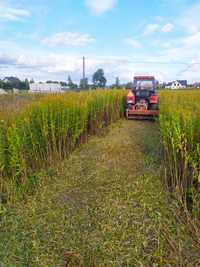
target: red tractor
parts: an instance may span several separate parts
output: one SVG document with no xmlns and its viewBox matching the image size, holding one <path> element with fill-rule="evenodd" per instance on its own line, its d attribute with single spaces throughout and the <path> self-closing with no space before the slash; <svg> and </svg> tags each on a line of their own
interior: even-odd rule
<svg viewBox="0 0 200 267">
<path fill-rule="evenodd" d="M 133 87 L 129 92 L 127 96 L 126 105 L 126 115 L 127 119 L 150 119 L 159 116 L 159 101 L 158 97 L 156 93 L 156 81 L 154 77 L 152 76 L 135 76 L 134 79 Z"/>
</svg>

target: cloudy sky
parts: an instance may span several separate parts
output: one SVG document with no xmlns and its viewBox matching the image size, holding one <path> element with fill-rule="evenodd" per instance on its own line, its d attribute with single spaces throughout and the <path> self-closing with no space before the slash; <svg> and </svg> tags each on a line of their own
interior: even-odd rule
<svg viewBox="0 0 200 267">
<path fill-rule="evenodd" d="M 92 74 L 97 68 L 103 68 L 110 83 L 115 81 L 115 76 L 119 76 L 121 81 L 130 81 L 135 74 L 153 74 L 161 81 L 167 81 L 177 79 L 187 79 L 191 81 L 200 81 L 200 0 L 194 0 L 77 0 L 59 0 L 55 1 L 45 0 L 0 0 L 0 78 L 10 75 L 22 78 L 32 78 L 37 81 L 44 81 L 48 79 L 61 80 L 66 80 L 69 73 L 74 81 L 78 81 L 81 77 L 82 58 L 83 54 L 87 60 L 87 75 L 90 79 Z"/>
</svg>

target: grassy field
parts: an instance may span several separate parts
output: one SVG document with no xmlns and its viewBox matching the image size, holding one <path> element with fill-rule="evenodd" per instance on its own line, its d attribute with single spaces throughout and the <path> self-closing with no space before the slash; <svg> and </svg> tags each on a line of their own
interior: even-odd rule
<svg viewBox="0 0 200 267">
<path fill-rule="evenodd" d="M 3 119 L 8 120 L 20 114 L 26 106 L 33 102 L 37 102 L 38 100 L 44 96 L 45 95 L 39 94 L 31 94 L 26 93 L 22 94 L 18 94 L 20 95 L 15 94 L 5 95 L 0 95 L 0 119 Z"/>
<path fill-rule="evenodd" d="M 9 109 L 11 111 L 14 107 L 13 100 L 7 110 L 6 117 L 3 113 L 0 123 L 0 191 L 8 193 L 10 188 L 17 188 L 22 189 L 22 185 L 29 183 L 35 182 L 34 172 L 66 157 L 76 146 L 85 141 L 88 135 L 94 134 L 103 127 L 108 125 L 123 116 L 124 91 L 119 90 L 107 91 L 100 90 L 95 92 L 75 93 L 68 93 L 61 95 L 53 95 L 40 97 L 36 95 L 36 100 L 31 94 L 30 98 L 26 96 L 20 100 L 18 96 L 16 99 L 16 112 L 10 114 Z M 5 104 L 10 100 L 5 98 L 1 101 Z M 21 108 L 19 112 L 19 105 Z"/>
<path fill-rule="evenodd" d="M 191 91 L 162 92 L 160 95 L 161 101 L 161 107 L 160 126 L 165 155 L 166 169 L 167 174 L 166 177 L 166 182 L 170 190 L 175 191 L 180 198 L 179 198 L 183 205 L 186 205 L 192 212 L 195 217 L 200 217 L 200 90 L 193 90 Z"/>
<path fill-rule="evenodd" d="M 200 266 L 200 190 L 199 185 L 200 157 L 200 91 L 173 91 L 160 93 L 161 113 L 159 123 L 119 120 L 123 115 L 124 91 L 116 91 L 98 91 L 90 93 L 72 93 L 60 96 L 25 96 L 14 98 L 0 98 L 2 102 L 0 132 L 0 179 L 1 183 L 0 202 L 0 265 L 11 267 L 27 267 L 82 266 L 86 267 L 113 266 L 154 266 L 192 267 Z"/>
<path fill-rule="evenodd" d="M 158 138 L 159 134 L 156 124 L 145 122 L 136 122 L 120 121 L 105 131 L 99 136 L 91 138 L 88 143 L 74 152 L 71 156 L 56 167 L 49 168 L 45 173 L 41 173 L 41 183 L 33 196 L 22 202 L 18 202 L 14 205 L 6 205 L 1 213 L 0 252 L 0 258 L 3 266 L 12 267 L 32 267 L 79 266 L 106 266 L 110 267 L 115 266 L 199 266 L 199 248 L 192 237 L 190 228 L 179 215 L 181 211 L 175 201 L 171 201 L 169 195 L 164 189 L 160 180 L 161 166 Z"/>
</svg>

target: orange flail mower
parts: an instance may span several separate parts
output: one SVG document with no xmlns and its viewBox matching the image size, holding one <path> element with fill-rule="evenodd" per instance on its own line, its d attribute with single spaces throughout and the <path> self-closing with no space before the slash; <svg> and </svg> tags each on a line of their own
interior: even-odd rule
<svg viewBox="0 0 200 267">
<path fill-rule="evenodd" d="M 156 93 L 156 81 L 154 77 L 152 76 L 136 76 L 135 78 L 134 76 L 134 81 L 133 88 L 128 92 L 126 102 L 126 118 L 129 119 L 153 119 L 158 116 L 159 116 L 159 101 L 158 97 Z"/>
</svg>

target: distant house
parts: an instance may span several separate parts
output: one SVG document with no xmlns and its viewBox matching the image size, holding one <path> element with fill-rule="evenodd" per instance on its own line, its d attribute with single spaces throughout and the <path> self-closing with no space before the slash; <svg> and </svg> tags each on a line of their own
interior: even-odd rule
<svg viewBox="0 0 200 267">
<path fill-rule="evenodd" d="M 180 89 L 187 88 L 187 80 L 175 80 L 177 81 L 170 82 L 165 85 L 165 88 L 168 89 Z"/>
<path fill-rule="evenodd" d="M 200 82 L 195 82 L 197 83 L 194 83 L 192 87 L 197 88 L 199 89 L 200 87 Z"/>
<path fill-rule="evenodd" d="M 171 89 L 172 85 L 172 82 L 169 82 L 165 84 L 165 88 L 167 89 Z"/>
<path fill-rule="evenodd" d="M 12 77 L 5 77 L 3 80 L 4 82 L 14 84 L 20 83 L 20 80 L 16 77 L 14 77 L 10 76 Z"/>
<path fill-rule="evenodd" d="M 62 87 L 60 83 L 30 83 L 30 92 L 37 93 L 59 93 L 63 92 L 62 89 Z"/>
</svg>

